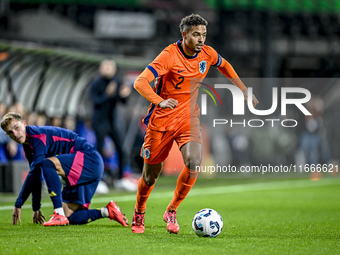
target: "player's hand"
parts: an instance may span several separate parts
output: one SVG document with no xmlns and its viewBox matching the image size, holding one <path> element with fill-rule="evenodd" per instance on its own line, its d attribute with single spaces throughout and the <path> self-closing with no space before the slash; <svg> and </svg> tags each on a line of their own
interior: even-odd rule
<svg viewBox="0 0 340 255">
<path fill-rule="evenodd" d="M 174 109 L 178 104 L 178 101 L 172 98 L 169 98 L 171 99 L 167 99 L 162 101 L 158 104 L 158 107 L 165 109 L 166 108 Z"/>
<path fill-rule="evenodd" d="M 252 101 L 253 107 L 257 107 L 256 106 L 259 102 L 255 96 L 256 95 L 252 94 Z M 248 89 L 246 89 L 242 91 L 244 96 L 245 100 L 248 101 Z"/>
<path fill-rule="evenodd" d="M 21 217 L 20 219 L 21 212 L 21 208 L 18 208 L 14 207 L 12 214 L 12 223 L 13 225 L 17 225 L 18 220 L 19 222 L 20 224 L 21 222 Z"/>
<path fill-rule="evenodd" d="M 36 210 L 38 211 L 33 211 L 33 224 L 38 223 L 36 224 L 40 223 L 40 224 L 44 223 L 46 219 L 44 215 L 43 215 L 41 210 Z"/>
</svg>

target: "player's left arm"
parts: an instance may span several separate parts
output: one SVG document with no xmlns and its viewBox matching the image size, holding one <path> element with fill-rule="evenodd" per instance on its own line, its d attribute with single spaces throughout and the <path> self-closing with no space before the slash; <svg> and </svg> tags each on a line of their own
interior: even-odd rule
<svg viewBox="0 0 340 255">
<path fill-rule="evenodd" d="M 248 91 L 248 89 L 247 88 L 241 80 L 236 72 L 230 63 L 224 59 L 225 58 L 219 57 L 221 58 L 220 62 L 222 63 L 217 67 L 220 72 L 226 77 L 236 86 L 239 88 L 240 88 L 244 95 L 246 101 L 248 101 L 248 95 L 247 97 Z M 252 94 L 252 103 L 254 107 L 259 103 L 258 99 L 256 98 L 254 94 Z"/>
</svg>

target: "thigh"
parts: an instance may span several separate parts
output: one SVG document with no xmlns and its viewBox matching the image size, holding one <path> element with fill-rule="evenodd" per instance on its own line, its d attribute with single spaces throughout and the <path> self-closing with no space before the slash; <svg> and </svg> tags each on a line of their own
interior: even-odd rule
<svg viewBox="0 0 340 255">
<path fill-rule="evenodd" d="M 153 165 L 158 164 L 164 161 L 167 157 L 172 146 L 174 138 L 173 134 L 174 133 L 169 131 L 163 132 L 156 131 L 149 129 L 148 129 L 145 136 L 145 141 L 141 149 L 141 155 L 144 159 L 144 162 L 149 165 Z"/>
<path fill-rule="evenodd" d="M 178 145 L 180 149 L 186 144 L 190 142 L 195 142 L 200 144 L 203 145 L 203 138 L 202 136 L 200 123 L 198 118 L 194 118 L 189 120 L 191 121 L 186 123 L 185 123 L 176 131 L 175 136 L 175 140 Z"/>
<path fill-rule="evenodd" d="M 104 167 L 102 158 L 98 152 L 94 150 L 85 151 L 84 152 L 78 151 L 72 154 L 63 154 L 56 156 L 58 159 L 65 173 L 67 184 L 71 186 L 78 185 L 99 180 L 101 179 L 103 172 Z"/>
<path fill-rule="evenodd" d="M 199 166 L 200 166 L 202 158 L 203 140 L 199 118 L 191 118 L 189 122 L 187 122 L 183 125 L 181 127 L 177 132 L 175 141 L 176 141 L 181 151 L 185 165 L 188 168 L 194 170 Z"/>
<path fill-rule="evenodd" d="M 63 169 L 61 164 L 58 158 L 56 157 L 49 157 L 51 158 L 46 158 L 49 160 L 53 162 L 56 168 L 56 170 L 57 174 L 64 178 L 66 177 L 65 172 Z"/>
</svg>

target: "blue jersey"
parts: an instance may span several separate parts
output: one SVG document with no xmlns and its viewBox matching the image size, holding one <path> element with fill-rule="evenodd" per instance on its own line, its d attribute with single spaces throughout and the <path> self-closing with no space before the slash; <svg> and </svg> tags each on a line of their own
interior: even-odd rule
<svg viewBox="0 0 340 255">
<path fill-rule="evenodd" d="M 84 139 L 75 133 L 69 130 L 61 128 L 49 126 L 40 127 L 36 126 L 26 126 L 26 142 L 24 145 L 24 150 L 27 158 L 30 164 L 30 168 L 31 172 L 43 159 L 50 157 L 57 156 L 55 155 L 74 153 L 78 151 L 94 150 L 95 148 Z"/>
<path fill-rule="evenodd" d="M 94 182 L 93 186 L 89 185 L 83 192 L 79 194 L 79 198 L 75 198 L 73 193 L 72 201 L 70 198 L 68 201 L 82 204 L 87 208 L 97 185 L 102 175 L 103 168 L 100 155 L 96 152 L 95 148 L 84 139 L 75 133 L 69 130 L 61 128 L 49 126 L 40 127 L 36 126 L 26 126 L 26 141 L 24 144 L 24 150 L 30 165 L 30 170 L 23 185 L 22 189 L 16 201 L 15 206 L 20 209 L 23 204 L 32 192 L 33 211 L 40 209 L 41 193 L 41 174 L 40 163 L 46 158 L 57 156 L 64 170 L 67 177 L 65 180 L 67 183 L 66 187 L 78 185 L 85 185 L 89 183 Z M 83 173 L 83 168 L 86 171 Z"/>
</svg>

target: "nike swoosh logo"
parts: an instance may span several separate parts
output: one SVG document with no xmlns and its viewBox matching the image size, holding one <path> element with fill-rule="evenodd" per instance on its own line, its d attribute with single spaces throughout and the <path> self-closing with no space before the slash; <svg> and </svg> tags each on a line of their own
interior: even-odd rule
<svg viewBox="0 0 340 255">
<path fill-rule="evenodd" d="M 178 73 L 184 72 L 186 70 L 178 70 Z"/>
</svg>

